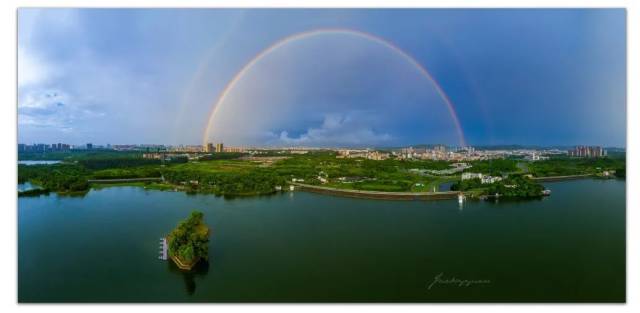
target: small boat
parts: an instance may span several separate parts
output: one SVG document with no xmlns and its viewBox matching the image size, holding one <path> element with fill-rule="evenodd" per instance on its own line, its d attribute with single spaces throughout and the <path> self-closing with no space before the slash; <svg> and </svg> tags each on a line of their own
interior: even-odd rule
<svg viewBox="0 0 640 313">
<path fill-rule="evenodd" d="M 552 191 L 548 189 L 544 189 L 546 190 L 543 190 L 543 196 L 550 196 L 551 192 Z"/>
</svg>

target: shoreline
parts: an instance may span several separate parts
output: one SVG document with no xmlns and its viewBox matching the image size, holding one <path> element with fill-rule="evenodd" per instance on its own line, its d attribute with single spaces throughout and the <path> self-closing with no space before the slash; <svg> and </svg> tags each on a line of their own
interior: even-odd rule
<svg viewBox="0 0 640 313">
<path fill-rule="evenodd" d="M 306 191 L 315 193 L 347 197 L 368 199 L 389 200 L 445 200 L 456 199 L 459 193 L 458 191 L 432 192 L 392 192 L 374 191 L 352 190 L 339 189 L 335 188 L 296 183 L 291 182 L 290 184 L 297 187 L 302 191 Z"/>
<path fill-rule="evenodd" d="M 297 190 L 321 194 L 344 197 L 380 200 L 401 200 L 405 201 L 418 200 L 428 201 L 439 200 L 449 200 L 456 199 L 460 191 L 418 192 L 396 192 L 343 189 L 305 184 L 295 182 L 288 182 L 290 185 L 295 186 Z M 161 187 L 143 185 L 147 183 L 161 182 L 161 178 L 152 178 L 148 177 L 144 178 L 107 179 L 92 179 L 87 181 L 92 185 L 89 190 L 82 192 L 62 192 L 48 191 L 62 195 L 83 194 L 92 189 L 100 190 L 99 189 L 117 186 L 124 186 L 139 187 L 161 191 L 169 191 L 190 192 L 172 184 Z M 532 180 L 540 183 L 545 182 L 567 181 L 591 178 L 596 178 L 591 174 L 581 174 L 579 175 L 553 176 L 543 177 L 533 177 Z M 250 194 L 245 195 L 228 195 L 228 197 L 245 197 L 264 196 L 269 194 Z M 472 197 L 473 192 L 462 192 L 467 198 Z M 227 195 L 215 195 L 218 196 L 223 196 L 227 197 Z"/>
<path fill-rule="evenodd" d="M 574 180 L 593 177 L 593 175 L 591 174 L 580 174 L 578 175 L 572 175 L 558 176 L 538 177 L 532 177 L 531 179 L 537 182 L 552 182 L 557 181 Z"/>
</svg>

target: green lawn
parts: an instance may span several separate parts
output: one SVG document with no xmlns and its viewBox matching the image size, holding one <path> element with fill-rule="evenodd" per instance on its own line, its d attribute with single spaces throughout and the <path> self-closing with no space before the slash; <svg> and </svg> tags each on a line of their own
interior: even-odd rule
<svg viewBox="0 0 640 313">
<path fill-rule="evenodd" d="M 171 165 L 169 169 L 175 170 L 198 171 L 209 173 L 220 173 L 224 172 L 231 173 L 247 173 L 259 167 L 259 163 L 241 160 L 213 160 L 209 161 L 200 161 Z"/>
</svg>

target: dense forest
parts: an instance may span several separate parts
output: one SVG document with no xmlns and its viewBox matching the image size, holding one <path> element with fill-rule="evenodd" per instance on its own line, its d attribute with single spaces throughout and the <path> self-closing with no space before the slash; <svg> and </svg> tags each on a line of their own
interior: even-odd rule
<svg viewBox="0 0 640 313">
<path fill-rule="evenodd" d="M 493 176 L 502 176 L 500 175 L 519 171 L 517 165 L 518 161 L 511 159 L 492 159 L 494 160 L 489 160 L 473 161 L 469 163 L 473 166 L 469 169 L 465 170 L 465 172 L 470 172 L 487 174 Z"/>
<path fill-rule="evenodd" d="M 584 174 L 595 174 L 605 170 L 619 170 L 624 173 L 626 161 L 624 157 L 581 158 L 568 157 L 556 157 L 548 160 L 528 163 L 528 168 L 530 173 L 538 177 L 575 175 Z"/>
<path fill-rule="evenodd" d="M 538 197 L 542 196 L 544 188 L 541 184 L 534 181 L 520 174 L 513 174 L 500 181 L 489 184 L 482 184 L 479 178 L 464 180 L 455 183 L 451 186 L 451 190 L 456 191 L 470 191 L 475 190 L 480 192 L 479 195 L 494 195 L 498 194 L 502 197 L 511 198 L 525 198 Z"/>
<path fill-rule="evenodd" d="M 52 191 L 65 192 L 76 192 L 88 190 L 89 186 L 87 180 L 90 173 L 85 167 L 72 164 L 54 164 L 50 165 L 18 165 L 18 183 L 31 182 L 45 189 Z"/>
<path fill-rule="evenodd" d="M 186 220 L 179 222 L 176 228 L 172 230 L 168 237 L 169 254 L 180 259 L 180 261 L 186 264 L 192 264 L 201 259 L 208 260 L 209 229 L 204 222 L 204 213 L 194 210 Z"/>
</svg>

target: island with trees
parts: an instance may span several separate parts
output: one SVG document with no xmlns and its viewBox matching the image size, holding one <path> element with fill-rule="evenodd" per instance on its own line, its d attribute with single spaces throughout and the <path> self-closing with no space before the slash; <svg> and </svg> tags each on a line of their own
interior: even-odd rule
<svg viewBox="0 0 640 313">
<path fill-rule="evenodd" d="M 174 230 L 167 236 L 168 248 L 168 252 L 169 256 L 178 267 L 183 270 L 190 270 L 199 262 L 203 260 L 208 262 L 208 247 L 210 231 L 209 227 L 204 222 L 204 213 L 197 211 L 193 211 L 187 219 L 180 222 Z"/>
</svg>

